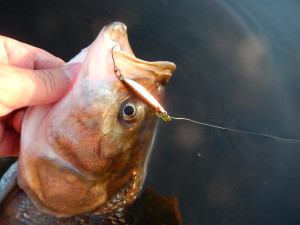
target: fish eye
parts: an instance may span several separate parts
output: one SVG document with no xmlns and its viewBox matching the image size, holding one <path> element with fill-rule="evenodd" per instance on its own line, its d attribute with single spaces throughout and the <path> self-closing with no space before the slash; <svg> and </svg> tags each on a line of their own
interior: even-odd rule
<svg viewBox="0 0 300 225">
<path fill-rule="evenodd" d="M 133 125 L 137 122 L 142 120 L 144 117 L 145 113 L 145 109 L 144 104 L 134 99 L 128 99 L 123 102 L 122 102 L 120 107 L 118 116 L 121 121 L 127 125 Z"/>
<path fill-rule="evenodd" d="M 136 108 L 134 104 L 130 103 L 127 103 L 123 108 L 123 116 L 125 120 L 131 119 L 131 118 L 135 116 L 136 112 Z"/>
</svg>

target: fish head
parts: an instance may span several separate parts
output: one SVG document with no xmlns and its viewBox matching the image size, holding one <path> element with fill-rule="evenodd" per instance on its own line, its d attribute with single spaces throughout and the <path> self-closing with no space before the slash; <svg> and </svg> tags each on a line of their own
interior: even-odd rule
<svg viewBox="0 0 300 225">
<path fill-rule="evenodd" d="M 128 89 L 116 76 L 114 72 L 114 66 L 118 67 L 123 75 L 145 87 L 160 103 L 164 96 L 164 88 L 175 68 L 173 63 L 161 61 L 155 62 L 149 62 L 138 59 L 133 54 L 127 38 L 127 30 L 125 25 L 119 22 L 115 22 L 103 28 L 94 42 L 69 62 L 83 62 L 82 67 L 74 86 L 64 98 L 53 104 L 29 107 L 23 120 L 21 138 L 21 149 L 18 170 L 18 184 L 26 193 L 37 207 L 43 211 L 58 217 L 78 215 L 87 212 L 102 213 L 112 213 L 122 209 L 134 201 L 141 189 L 146 175 L 146 168 L 156 127 L 157 117 L 153 115 L 143 101 L 135 97 L 133 91 Z"/>
</svg>

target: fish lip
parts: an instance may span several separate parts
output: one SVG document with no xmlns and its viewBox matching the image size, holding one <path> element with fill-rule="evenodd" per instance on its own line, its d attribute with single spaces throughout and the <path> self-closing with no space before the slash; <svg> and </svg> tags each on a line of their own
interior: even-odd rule
<svg viewBox="0 0 300 225">
<path fill-rule="evenodd" d="M 105 32 L 107 32 L 110 38 L 113 42 L 116 42 L 116 45 L 119 45 L 122 51 L 128 54 L 129 55 L 134 57 L 134 54 L 131 48 L 128 38 L 127 27 L 124 23 L 120 22 L 114 22 L 106 26 L 105 27 Z"/>
<path fill-rule="evenodd" d="M 175 64 L 167 61 L 156 61 L 152 62 L 143 60 L 136 57 L 133 52 L 129 43 L 128 37 L 127 28 L 125 24 L 121 22 L 114 22 L 104 27 L 104 32 L 108 37 L 112 43 L 112 51 L 114 51 L 112 56 L 116 61 L 116 66 L 126 75 L 126 68 L 130 68 L 129 64 L 135 71 L 139 71 L 139 74 L 128 74 L 131 78 L 141 76 L 141 74 L 150 74 L 150 73 L 154 74 L 156 80 L 163 84 L 166 84 L 176 68 Z M 126 63 L 123 62 L 123 66 L 121 61 L 126 61 Z M 130 73 L 134 70 L 131 69 Z M 117 60 L 122 59 L 123 60 Z"/>
<path fill-rule="evenodd" d="M 117 44 L 114 45 L 120 45 L 120 50 L 116 47 L 112 50 L 119 53 L 136 63 L 142 64 L 150 66 L 155 66 L 155 65 L 164 69 L 168 69 L 170 71 L 165 73 L 169 78 L 176 68 L 176 65 L 173 63 L 165 61 L 156 61 L 152 62 L 140 59 L 136 57 L 135 56 L 131 48 L 128 38 L 127 26 L 124 23 L 120 22 L 112 22 L 114 23 L 109 24 L 104 28 L 106 33 L 108 33 L 111 40 Z"/>
</svg>

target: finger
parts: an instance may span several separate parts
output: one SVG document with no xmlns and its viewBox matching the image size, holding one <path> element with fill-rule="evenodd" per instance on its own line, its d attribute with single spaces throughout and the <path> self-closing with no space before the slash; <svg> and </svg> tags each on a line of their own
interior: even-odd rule
<svg viewBox="0 0 300 225">
<path fill-rule="evenodd" d="M 21 109 L 23 110 L 18 110 L 15 114 L 13 118 L 12 125 L 16 132 L 21 133 L 22 123 L 26 110 L 27 109 Z"/>
<path fill-rule="evenodd" d="M 81 64 L 77 63 L 75 64 L 70 64 L 64 67 L 61 67 L 48 70 L 31 70 L 23 69 L 2 64 L 0 67 L 0 117 L 18 108 L 34 105 L 46 104 L 58 101 L 71 89 L 80 70 Z"/>
<path fill-rule="evenodd" d="M 21 130 L 23 118 L 27 108 L 22 108 L 20 109 L 14 110 L 14 111 L 4 116 L 0 117 L 0 121 L 1 125 L 3 125 L 6 129 L 13 129 L 19 133 L 21 132 Z M 0 137 L 1 135 L 1 126 L 0 127 Z M 1 138 L 0 141 L 1 143 Z"/>
<path fill-rule="evenodd" d="M 5 126 L 4 122 L 0 120 L 0 144 L 2 141 L 4 136 L 5 130 Z"/>
<path fill-rule="evenodd" d="M 36 70 L 53 68 L 61 66 L 65 63 L 63 60 L 59 58 L 54 56 L 46 51 L 36 47 L 32 46 L 4 36 L 0 36 L 0 63 L 3 63 L 22 68 L 29 69 L 36 69 Z"/>
<path fill-rule="evenodd" d="M 18 156 L 19 155 L 20 143 L 20 134 L 17 133 L 11 130 L 6 130 L 4 133 L 2 140 L 0 143 L 0 157 L 14 156 Z"/>
</svg>

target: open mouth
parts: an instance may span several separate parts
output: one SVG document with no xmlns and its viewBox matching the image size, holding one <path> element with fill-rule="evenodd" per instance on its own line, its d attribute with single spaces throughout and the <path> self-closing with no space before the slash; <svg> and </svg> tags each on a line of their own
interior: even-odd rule
<svg viewBox="0 0 300 225">
<path fill-rule="evenodd" d="M 128 38 L 127 29 L 126 25 L 120 22 L 113 22 L 105 27 L 105 33 L 106 31 L 109 35 L 110 39 L 114 42 L 116 42 L 116 45 L 119 45 L 120 50 L 123 52 L 128 54 L 129 55 L 134 57 L 134 55 L 129 43 Z"/>
</svg>

